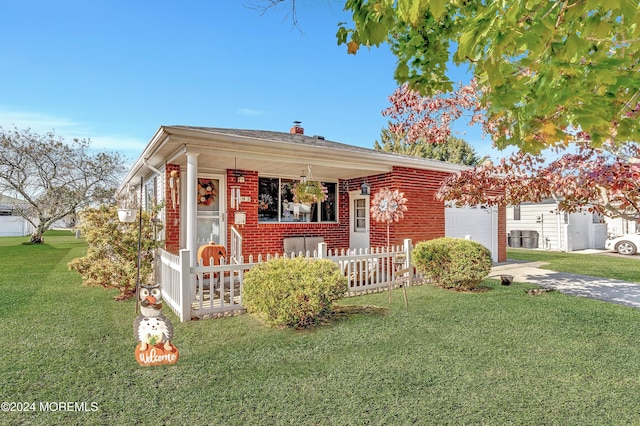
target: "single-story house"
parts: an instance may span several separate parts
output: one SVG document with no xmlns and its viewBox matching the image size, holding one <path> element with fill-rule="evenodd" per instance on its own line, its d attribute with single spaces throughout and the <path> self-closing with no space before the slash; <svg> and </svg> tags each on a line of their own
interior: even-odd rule
<svg viewBox="0 0 640 426">
<path fill-rule="evenodd" d="M 549 199 L 539 203 L 523 203 L 519 205 L 506 207 L 508 243 L 509 247 L 535 248 L 570 252 L 575 250 L 603 248 L 609 232 L 607 218 L 586 209 L 582 212 L 570 213 L 560 211 L 558 202 L 553 199 Z M 613 224 L 618 222 L 609 219 Z"/>
<path fill-rule="evenodd" d="M 164 201 L 161 219 L 164 223 L 165 250 L 174 254 L 183 249 L 191 249 L 193 264 L 198 247 L 212 241 L 231 251 L 233 234 L 242 235 L 242 256 L 283 253 L 286 239 L 305 236 L 311 241 L 323 240 L 329 249 L 353 249 L 402 244 L 404 239 L 411 239 L 414 243 L 448 235 L 472 238 L 487 232 L 486 225 L 491 227 L 488 246 L 493 252 L 494 261 L 506 261 L 506 232 L 505 209 L 469 209 L 466 214 L 486 218 L 479 222 L 472 219 L 463 221 L 468 228 L 446 231 L 447 214 L 444 203 L 435 199 L 434 194 L 445 176 L 466 168 L 465 166 L 369 149 L 326 140 L 323 136 L 308 136 L 298 123 L 287 132 L 179 126 L 161 126 L 130 170 L 120 186 L 119 192 L 143 185 L 144 200 Z M 372 197 L 382 188 L 397 189 L 405 194 L 408 210 L 400 221 L 387 224 L 372 220 L 370 212 Z M 294 183 L 310 178 L 322 181 L 327 191 L 327 201 L 312 204 L 308 210 L 294 204 L 292 190 Z M 459 210 L 452 214 L 459 218 L 463 211 Z"/>
<path fill-rule="evenodd" d="M 0 194 L 0 237 L 5 236 L 26 236 L 31 234 L 34 229 L 30 222 L 29 222 L 21 216 L 17 214 L 16 207 L 20 205 L 24 205 L 25 201 L 15 198 Z"/>
</svg>

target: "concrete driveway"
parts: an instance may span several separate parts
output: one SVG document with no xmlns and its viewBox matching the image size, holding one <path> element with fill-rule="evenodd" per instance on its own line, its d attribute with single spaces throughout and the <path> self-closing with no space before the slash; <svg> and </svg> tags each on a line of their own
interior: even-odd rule
<svg viewBox="0 0 640 426">
<path fill-rule="evenodd" d="M 490 276 L 495 278 L 501 275 L 512 275 L 515 282 L 525 282 L 552 289 L 568 294 L 596 299 L 633 307 L 640 308 L 640 283 L 634 283 L 616 280 L 553 271 L 540 268 L 545 262 L 508 261 L 493 267 Z"/>
</svg>

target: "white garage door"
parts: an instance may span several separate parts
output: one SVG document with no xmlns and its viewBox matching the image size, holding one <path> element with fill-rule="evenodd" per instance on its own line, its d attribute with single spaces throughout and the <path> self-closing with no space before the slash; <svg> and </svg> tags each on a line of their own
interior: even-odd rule
<svg viewBox="0 0 640 426">
<path fill-rule="evenodd" d="M 497 231 L 498 227 L 497 208 L 478 206 L 476 207 L 449 207 L 445 208 L 445 235 L 449 237 L 470 239 L 479 242 L 490 250 L 492 254 L 492 258 L 494 262 L 498 262 Z"/>
</svg>

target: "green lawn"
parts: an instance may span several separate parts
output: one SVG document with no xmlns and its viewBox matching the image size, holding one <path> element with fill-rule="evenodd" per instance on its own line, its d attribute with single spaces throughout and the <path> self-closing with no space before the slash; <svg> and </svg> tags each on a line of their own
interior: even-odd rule
<svg viewBox="0 0 640 426">
<path fill-rule="evenodd" d="M 566 253 L 562 252 L 537 250 L 507 249 L 507 259 L 548 262 L 548 264 L 540 267 L 560 272 L 573 273 L 601 277 L 610 278 L 633 282 L 640 282 L 640 256 L 624 257 L 599 254 Z"/>
<path fill-rule="evenodd" d="M 330 323 L 309 331 L 273 330 L 264 327 L 249 315 L 181 323 L 170 313 L 181 358 L 175 366 L 142 368 L 134 361 L 134 302 L 113 302 L 115 292 L 81 287 L 78 274 L 67 270 L 66 262 L 84 253 L 84 243 L 66 234 L 47 234 L 45 246 L 20 245 L 26 239 L 0 238 L 0 401 L 35 402 L 36 412 L 0 413 L 0 424 L 134 424 L 311 425 L 552 424 L 571 425 L 640 423 L 637 399 L 640 392 L 640 310 L 551 292 L 531 297 L 523 291 L 531 286 L 519 283 L 506 287 L 493 280 L 486 281 L 487 291 L 473 294 L 451 292 L 425 285 L 409 289 L 409 310 L 405 310 L 401 291 L 397 291 L 390 306 L 385 293 L 345 299 L 342 304 L 360 306 Z M 97 412 L 42 412 L 38 403 L 59 401 L 97 403 Z"/>
</svg>

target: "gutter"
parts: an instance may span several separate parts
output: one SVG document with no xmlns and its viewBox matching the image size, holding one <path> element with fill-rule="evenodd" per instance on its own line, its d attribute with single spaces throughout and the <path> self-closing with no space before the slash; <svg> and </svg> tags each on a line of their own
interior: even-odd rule
<svg viewBox="0 0 640 426">
<path fill-rule="evenodd" d="M 147 159 L 143 158 L 142 157 L 142 162 L 144 166 L 145 166 L 154 172 L 160 175 L 161 175 L 164 173 L 147 163 Z"/>
</svg>

